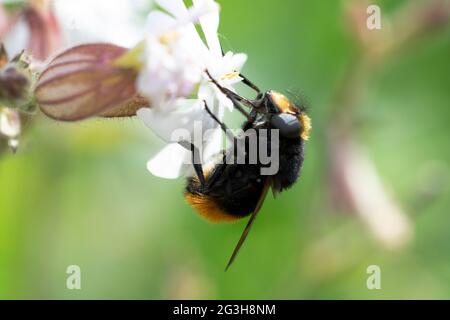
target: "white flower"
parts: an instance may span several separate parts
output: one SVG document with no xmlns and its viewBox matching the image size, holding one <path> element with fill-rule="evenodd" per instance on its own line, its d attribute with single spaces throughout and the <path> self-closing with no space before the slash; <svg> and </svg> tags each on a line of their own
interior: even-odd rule
<svg viewBox="0 0 450 320">
<path fill-rule="evenodd" d="M 203 15 L 213 14 L 218 16 L 218 6 L 212 0 L 196 1 L 192 8 L 187 9 L 181 0 L 159 0 L 158 4 L 173 15 L 171 16 L 160 11 L 154 11 L 149 14 L 147 26 L 147 37 L 145 42 L 144 69 L 140 74 L 138 85 L 139 91 L 150 100 L 154 108 L 165 109 L 170 108 L 178 98 L 185 98 L 190 95 L 201 80 L 202 74 L 206 66 L 205 61 L 211 54 L 199 36 L 193 24 Z"/>
<path fill-rule="evenodd" d="M 218 119 L 222 119 L 226 108 L 233 110 L 233 104 L 210 80 L 204 71 L 207 70 L 224 87 L 233 90 L 233 85 L 241 81 L 239 72 L 246 60 L 246 55 L 229 52 L 223 55 L 217 33 L 219 24 L 219 7 L 213 0 L 194 0 L 192 8 L 187 8 L 182 0 L 157 0 L 156 2 L 171 15 L 158 11 L 151 12 L 148 18 L 148 34 L 144 58 L 144 67 L 139 76 L 138 85 L 140 93 L 150 100 L 152 107 L 140 109 L 137 114 L 140 119 L 159 136 L 170 144 L 147 163 L 149 171 L 157 176 L 165 178 L 177 178 L 188 169 L 192 169 L 191 162 L 191 151 L 180 146 L 177 142 L 187 141 L 195 145 L 203 154 L 204 160 L 221 150 L 221 134 L 217 124 L 206 111 L 204 105 L 204 101 Z M 200 24 L 206 40 L 206 45 L 195 28 L 196 23 Z M 173 135 L 179 129 L 184 129 L 185 135 Z M 194 135 L 198 126 L 203 135 Z"/>
<path fill-rule="evenodd" d="M 142 27 L 145 19 L 140 19 L 139 13 L 148 5 L 148 1 L 139 0 L 98 0 L 53 0 L 55 14 L 61 26 L 64 38 L 64 46 L 68 47 L 76 45 L 94 42 L 106 42 L 127 47 L 133 46 L 141 40 L 143 36 Z"/>
<path fill-rule="evenodd" d="M 18 138 L 21 132 L 21 125 L 20 116 L 17 110 L 9 108 L 4 107 L 0 107 L 0 136 L 4 136 L 8 139 L 8 143 L 14 153 L 17 148 L 19 143 Z"/>
<path fill-rule="evenodd" d="M 41 5 L 42 2 L 51 7 L 56 19 L 57 24 L 61 33 L 63 43 L 61 48 L 54 48 L 58 51 L 66 48 L 81 44 L 96 42 L 105 42 L 127 47 L 133 46 L 141 40 L 144 35 L 142 31 L 144 23 L 140 17 L 139 13 L 146 9 L 148 4 L 147 0 L 114 0 L 113 6 L 111 0 L 49 0 L 45 1 L 39 0 L 25 0 L 30 4 Z M 0 8 L 0 33 L 7 49 L 11 56 L 14 56 L 27 47 L 28 40 L 33 33 L 22 14 L 15 18 L 15 23 L 11 26 L 5 25 L 6 19 L 6 13 Z M 0 7 L 2 3 L 15 2 L 11 1 L 0 0 Z M 9 31 L 5 34 L 2 34 L 2 29 Z"/>
</svg>

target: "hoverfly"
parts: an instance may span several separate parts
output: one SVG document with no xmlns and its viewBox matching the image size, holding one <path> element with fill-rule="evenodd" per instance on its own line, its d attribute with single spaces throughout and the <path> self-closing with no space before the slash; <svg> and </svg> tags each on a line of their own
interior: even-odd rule
<svg viewBox="0 0 450 320">
<path fill-rule="evenodd" d="M 185 194 L 185 199 L 201 216 L 213 222 L 231 222 L 249 216 L 250 218 L 238 242 L 226 267 L 227 270 L 235 259 L 251 228 L 261 208 L 270 188 L 275 194 L 291 187 L 298 179 L 304 159 L 304 143 L 309 137 L 312 122 L 305 112 L 305 107 L 295 105 L 285 96 L 275 91 L 261 92 L 258 87 L 245 77 L 241 75 L 244 83 L 257 92 L 257 97 L 253 100 L 248 99 L 222 86 L 206 71 L 210 79 L 233 103 L 235 108 L 245 116 L 246 120 L 242 127 L 244 135 L 231 138 L 236 142 L 241 139 L 246 139 L 246 133 L 251 130 L 257 135 L 262 130 L 278 130 L 279 136 L 278 148 L 279 156 L 279 168 L 278 173 L 271 175 L 261 175 L 262 162 L 258 158 L 255 164 L 251 164 L 247 161 L 243 164 L 226 162 L 226 158 L 235 152 L 234 147 L 223 151 L 221 161 L 210 163 L 205 167 L 193 160 L 199 159 L 195 147 L 192 146 L 192 158 L 196 175 L 188 179 Z M 205 109 L 228 136 L 230 132 L 225 124 L 218 120 L 205 103 Z M 268 140 L 264 148 L 270 149 L 271 144 Z M 248 150 L 244 149 L 245 156 L 248 161 Z M 249 113 L 244 107 L 251 108 Z M 275 150 L 265 150 L 271 152 Z"/>
</svg>

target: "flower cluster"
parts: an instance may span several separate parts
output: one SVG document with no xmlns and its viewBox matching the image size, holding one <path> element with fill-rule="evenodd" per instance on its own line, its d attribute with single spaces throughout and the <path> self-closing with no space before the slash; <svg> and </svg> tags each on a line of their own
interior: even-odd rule
<svg viewBox="0 0 450 320">
<path fill-rule="evenodd" d="M 22 53 L 9 60 L 7 53 L 4 47 L 0 43 L 0 138 L 6 138 L 11 149 L 14 153 L 18 147 L 19 143 L 18 139 L 21 133 L 21 116 L 19 112 L 25 113 L 29 113 L 33 111 L 35 107 L 31 89 L 34 78 L 29 64 L 28 57 Z"/>
<path fill-rule="evenodd" d="M 235 84 L 241 81 L 240 72 L 247 58 L 245 54 L 223 53 L 218 36 L 219 18 L 219 6 L 214 0 L 193 0 L 193 5 L 188 8 L 182 0 L 154 0 L 159 7 L 148 15 L 145 39 L 133 48 L 128 50 L 111 44 L 94 44 L 78 46 L 65 51 L 59 55 L 46 67 L 37 83 L 35 92 L 37 101 L 44 112 L 52 118 L 65 121 L 81 120 L 93 116 L 124 116 L 137 115 L 151 130 L 169 144 L 148 163 L 148 170 L 159 177 L 176 178 L 192 167 L 190 163 L 191 151 L 184 147 L 194 145 L 202 153 L 204 160 L 221 149 L 219 124 L 205 111 L 205 103 L 218 119 L 222 119 L 226 109 L 233 110 L 233 103 L 212 82 L 209 75 L 213 77 L 220 85 L 232 91 Z M 181 136 L 173 133 L 181 129 L 188 133 Z M 203 135 L 194 135 L 194 130 L 199 127 Z"/>
<path fill-rule="evenodd" d="M 232 111 L 232 103 L 210 80 L 204 71 L 207 70 L 224 87 L 233 90 L 233 85 L 242 80 L 239 76 L 239 72 L 246 60 L 246 55 L 229 52 L 224 55 L 217 34 L 219 23 L 219 6 L 213 0 L 194 0 L 192 8 L 187 8 L 181 0 L 158 0 L 157 2 L 167 13 L 160 11 L 152 11 L 148 18 L 143 64 L 138 80 L 139 91 L 150 101 L 152 108 L 141 108 L 137 114 L 144 123 L 170 144 L 148 163 L 148 169 L 155 175 L 167 178 L 177 178 L 182 172 L 184 163 L 189 163 L 190 152 L 179 145 L 181 138 L 187 139 L 193 136 L 196 124 L 201 125 L 201 131 L 207 133 L 188 142 L 194 144 L 199 150 L 203 150 L 205 159 L 217 152 L 221 145 L 218 125 L 205 111 L 205 102 L 218 119 L 222 119 L 226 108 Z M 190 133 L 188 138 L 172 135 L 178 128 Z M 194 24 L 199 24 L 206 40 L 205 44 Z"/>
</svg>

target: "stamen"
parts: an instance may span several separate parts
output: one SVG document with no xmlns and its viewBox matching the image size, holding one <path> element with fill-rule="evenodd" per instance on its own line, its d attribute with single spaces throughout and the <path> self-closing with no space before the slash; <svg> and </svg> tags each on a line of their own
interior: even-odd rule
<svg viewBox="0 0 450 320">
<path fill-rule="evenodd" d="M 175 30 L 171 30 L 173 31 L 169 31 L 159 37 L 159 41 L 166 46 L 177 41 L 180 37 L 180 34 Z"/>
<path fill-rule="evenodd" d="M 236 71 L 232 71 L 234 72 L 230 72 L 223 75 L 220 79 L 223 80 L 229 80 L 233 79 L 237 77 L 239 77 L 239 75 L 240 73 Z"/>
</svg>

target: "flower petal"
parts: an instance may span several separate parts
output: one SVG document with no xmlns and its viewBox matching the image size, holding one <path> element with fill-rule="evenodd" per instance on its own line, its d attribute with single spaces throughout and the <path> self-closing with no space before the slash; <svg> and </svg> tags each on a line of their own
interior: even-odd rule
<svg viewBox="0 0 450 320">
<path fill-rule="evenodd" d="M 3 135 L 9 138 L 15 138 L 20 135 L 21 129 L 21 125 L 20 116 L 17 110 L 9 108 L 0 108 L 0 135 Z"/>
<path fill-rule="evenodd" d="M 212 85 L 208 83 L 207 83 L 200 85 L 198 92 L 198 99 L 206 102 L 206 103 L 211 110 L 213 110 L 215 106 L 215 92 Z"/>
<path fill-rule="evenodd" d="M 151 34 L 157 36 L 159 36 L 163 34 L 169 30 L 175 23 L 175 19 L 163 12 L 159 11 L 154 11 L 150 12 L 147 18 L 146 27 L 146 31 Z"/>
<path fill-rule="evenodd" d="M 88 43 L 99 42 L 106 42 L 128 47 L 132 47 L 142 39 L 144 35 L 143 21 L 140 16 L 146 1 L 114 0 L 112 3 L 111 0 L 78 0 L 74 1 L 60 0 L 51 0 L 56 15 L 61 26 L 65 45 L 71 46 Z M 40 2 L 32 0 L 26 2 Z"/>
<path fill-rule="evenodd" d="M 175 179 L 183 175 L 187 168 L 186 162 L 188 162 L 191 156 L 190 152 L 181 146 L 177 143 L 172 143 L 167 146 L 155 156 L 147 163 L 147 169 L 154 175 L 158 177 L 169 179 Z"/>
<path fill-rule="evenodd" d="M 183 107 L 179 106 L 174 112 L 166 112 L 162 110 L 145 108 L 138 110 L 137 114 L 140 119 L 161 138 L 168 142 L 177 142 L 186 141 L 195 144 L 198 148 L 204 143 L 204 133 L 209 129 L 217 127 L 216 123 L 208 114 L 205 110 L 203 105 L 203 101 L 193 100 L 189 100 L 187 101 L 181 101 L 178 103 L 186 105 Z"/>
<path fill-rule="evenodd" d="M 147 163 L 147 169 L 154 175 L 161 178 L 171 179 L 175 179 L 184 175 L 190 175 L 194 173 L 192 162 L 192 156 L 191 151 L 186 149 L 177 143 L 171 143 L 164 148 Z M 203 149 L 203 164 L 207 164 L 210 159 L 211 159 L 221 151 L 222 147 L 222 133 L 221 129 L 217 129 L 207 136 L 207 140 L 204 144 Z"/>
<path fill-rule="evenodd" d="M 212 12 L 201 17 L 199 20 L 209 48 L 214 57 L 218 58 L 222 57 L 222 51 L 220 42 L 217 34 L 219 26 L 219 9 L 211 11 Z M 215 1 L 209 0 L 194 0 L 193 2 L 194 6 L 200 10 L 201 7 L 209 7 L 218 6 Z"/>
<path fill-rule="evenodd" d="M 242 53 L 237 53 L 239 54 L 234 54 L 231 60 L 233 61 L 231 62 L 233 67 L 236 71 L 240 71 L 243 67 L 248 58 L 246 54 Z"/>
<path fill-rule="evenodd" d="M 162 8 L 171 14 L 175 17 L 178 18 L 182 17 L 186 15 L 188 11 L 183 1 L 181 0 L 156 0 L 155 2 Z"/>
<path fill-rule="evenodd" d="M 213 90 L 215 93 L 216 99 L 218 100 L 219 104 L 219 106 L 221 106 L 225 107 L 228 111 L 232 112 L 234 108 L 233 102 L 224 94 L 215 86 L 213 86 Z"/>
<path fill-rule="evenodd" d="M 204 147 L 203 154 L 203 163 L 207 163 L 209 159 L 218 154 L 222 149 L 222 130 L 219 128 L 214 130 L 212 134 L 208 137 L 208 140 Z"/>
</svg>

